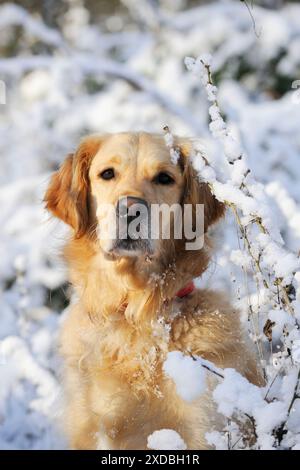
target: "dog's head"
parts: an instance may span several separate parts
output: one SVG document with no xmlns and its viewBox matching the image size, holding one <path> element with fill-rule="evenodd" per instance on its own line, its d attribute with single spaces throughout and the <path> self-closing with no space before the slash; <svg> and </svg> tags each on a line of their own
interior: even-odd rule
<svg viewBox="0 0 300 470">
<path fill-rule="evenodd" d="M 102 250 L 113 258 L 158 254 L 163 246 L 168 245 L 168 233 L 174 248 L 174 226 L 183 221 L 184 215 L 181 209 L 186 205 L 192 206 L 192 225 L 195 224 L 195 209 L 197 204 L 204 204 L 204 213 L 203 228 L 204 232 L 224 214 L 224 206 L 211 193 L 206 183 L 201 183 L 192 166 L 189 156 L 191 144 L 179 139 L 175 140 L 179 150 L 179 157 L 177 163 L 171 161 L 170 152 L 161 136 L 144 133 L 123 133 L 105 136 L 91 136 L 84 139 L 75 153 L 68 156 L 58 171 L 53 175 L 45 197 L 47 209 L 72 227 L 76 238 L 86 237 L 99 242 Z"/>
</svg>

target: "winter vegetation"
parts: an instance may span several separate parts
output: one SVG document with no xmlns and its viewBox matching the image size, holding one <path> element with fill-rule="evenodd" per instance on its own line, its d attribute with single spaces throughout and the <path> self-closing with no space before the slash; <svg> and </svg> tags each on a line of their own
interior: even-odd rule
<svg viewBox="0 0 300 470">
<path fill-rule="evenodd" d="M 51 1 L 51 15 L 45 2 L 45 8 L 26 10 L 20 2 L 0 4 L 0 148 L 1 154 L 0 177 L 0 449 L 54 449 L 66 447 L 58 425 L 60 413 L 59 361 L 56 345 L 57 333 L 71 296 L 60 254 L 66 228 L 50 220 L 43 209 L 42 198 L 50 174 L 76 145 L 80 137 L 88 133 L 144 130 L 163 133 L 174 163 L 178 158 L 172 135 L 194 137 L 193 163 L 201 178 L 209 184 L 212 191 L 228 208 L 225 220 L 215 231 L 217 251 L 207 273 L 195 284 L 228 291 L 235 306 L 240 309 L 242 320 L 257 353 L 265 379 L 265 386 L 260 388 L 250 383 L 233 369 L 218 369 L 200 357 L 185 356 L 176 351 L 168 354 L 163 371 L 174 380 L 179 395 L 188 402 L 204 393 L 208 375 L 213 374 L 218 382 L 212 395 L 225 423 L 223 432 L 212 429 L 206 438 L 213 449 L 300 449 L 300 321 L 300 132 L 300 4 L 279 1 L 247 2 L 228 0 L 209 2 L 191 2 L 184 0 L 139 1 L 101 2 L 97 13 L 83 0 Z M 174 430 L 156 430 L 148 439 L 148 449 L 186 449 L 186 444 Z M 58 2 L 62 8 L 55 14 Z"/>
</svg>

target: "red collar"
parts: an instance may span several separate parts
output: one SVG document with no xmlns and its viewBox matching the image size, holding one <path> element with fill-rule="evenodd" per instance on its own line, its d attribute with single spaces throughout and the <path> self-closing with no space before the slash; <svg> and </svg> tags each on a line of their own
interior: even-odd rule
<svg viewBox="0 0 300 470">
<path fill-rule="evenodd" d="M 184 298 L 185 297 L 189 294 L 193 292 L 195 290 L 195 286 L 193 281 L 190 281 L 185 287 L 181 289 L 176 293 L 176 297 L 180 298 Z"/>
<path fill-rule="evenodd" d="M 175 297 L 180 298 L 184 298 L 195 290 L 195 286 L 193 281 L 190 281 L 185 287 L 181 289 L 177 292 Z M 120 306 L 119 311 L 119 312 L 123 314 L 125 311 L 129 303 L 125 302 Z"/>
</svg>

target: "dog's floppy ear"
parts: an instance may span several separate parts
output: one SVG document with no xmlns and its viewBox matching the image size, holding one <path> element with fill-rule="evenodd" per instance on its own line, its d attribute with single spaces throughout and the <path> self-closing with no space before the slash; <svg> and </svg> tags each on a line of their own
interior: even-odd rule
<svg viewBox="0 0 300 470">
<path fill-rule="evenodd" d="M 91 136 L 84 139 L 80 144 L 76 152 L 68 155 L 58 171 L 53 174 L 44 199 L 47 209 L 55 216 L 62 220 L 74 229 L 75 237 L 79 238 L 85 234 L 88 230 L 90 221 L 88 196 L 89 192 L 89 182 L 88 173 L 91 161 L 100 147 L 101 142 L 101 138 L 97 136 Z"/>
<path fill-rule="evenodd" d="M 193 168 L 190 156 L 191 148 L 191 144 L 187 142 L 188 143 L 179 143 L 179 147 L 181 154 L 182 165 L 184 178 L 184 185 L 183 204 L 190 204 L 194 205 L 199 204 L 204 204 L 204 230 L 207 231 L 208 227 L 218 221 L 225 214 L 225 206 L 222 202 L 218 201 L 211 191 L 208 184 L 204 182 L 202 182 L 194 168 Z"/>
</svg>

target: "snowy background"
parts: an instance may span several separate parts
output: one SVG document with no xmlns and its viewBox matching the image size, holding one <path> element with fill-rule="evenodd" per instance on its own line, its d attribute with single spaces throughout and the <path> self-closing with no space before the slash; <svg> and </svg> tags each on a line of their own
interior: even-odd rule
<svg viewBox="0 0 300 470">
<path fill-rule="evenodd" d="M 51 221 L 43 209 L 42 199 L 49 175 L 62 161 L 66 153 L 74 149 L 80 137 L 91 132 L 142 130 L 158 132 L 167 124 L 174 134 L 199 137 L 208 155 L 217 155 L 220 149 L 208 130 L 208 103 L 198 77 L 188 72 L 184 64 L 184 57 L 208 53 L 213 55 L 212 69 L 214 80 L 219 88 L 218 101 L 231 132 L 239 139 L 247 153 L 250 171 L 265 187 L 274 216 L 287 247 L 297 255 L 300 246 L 300 5 L 276 0 L 249 3 L 252 18 L 244 2 L 238 0 L 209 2 L 177 0 L 124 0 L 120 1 L 48 0 L 37 2 L 25 1 L 0 3 L 0 265 L 0 449 L 51 449 L 65 447 L 56 422 L 60 415 L 59 362 L 55 355 L 55 344 L 62 311 L 67 307 L 69 296 L 64 267 L 59 256 L 65 230 L 58 222 Z M 205 278 L 199 283 L 230 290 L 246 321 L 250 301 L 256 295 L 253 283 L 246 283 L 241 266 L 240 242 L 236 226 L 229 213 L 218 235 L 218 251 Z M 293 418 L 291 448 L 299 443 L 300 420 Z"/>
</svg>

